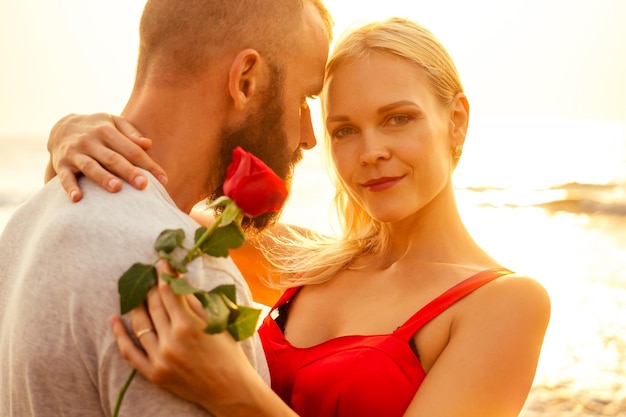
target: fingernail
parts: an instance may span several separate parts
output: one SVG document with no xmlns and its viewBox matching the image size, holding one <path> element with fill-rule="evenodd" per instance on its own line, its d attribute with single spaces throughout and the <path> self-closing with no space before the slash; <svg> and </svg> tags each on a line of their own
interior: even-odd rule
<svg viewBox="0 0 626 417">
<path fill-rule="evenodd" d="M 166 175 L 159 175 L 157 178 L 159 182 L 163 185 L 166 185 L 168 181 L 168 179 Z"/>
<path fill-rule="evenodd" d="M 121 184 L 119 180 L 115 178 L 109 180 L 107 185 L 108 185 L 109 190 L 116 190 Z"/>
<path fill-rule="evenodd" d="M 143 188 L 147 183 L 147 181 L 145 177 L 141 176 L 137 176 L 133 179 L 133 183 L 135 187 L 139 188 Z"/>
<path fill-rule="evenodd" d="M 78 201 L 78 191 L 76 190 L 74 190 L 70 192 L 70 199 L 73 203 L 74 202 Z"/>
</svg>

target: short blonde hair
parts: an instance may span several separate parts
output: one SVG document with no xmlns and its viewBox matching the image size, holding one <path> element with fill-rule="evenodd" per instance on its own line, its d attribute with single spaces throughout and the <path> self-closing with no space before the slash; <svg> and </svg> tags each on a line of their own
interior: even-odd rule
<svg viewBox="0 0 626 417">
<path fill-rule="evenodd" d="M 299 29 L 302 24 L 304 3 L 309 2 L 314 5 L 322 17 L 330 42 L 333 22 L 328 12 L 320 0 L 148 0 L 144 8 L 140 24 L 140 45 L 137 72 L 137 85 L 148 81 L 180 83 L 211 65 L 213 59 L 219 59 L 222 53 L 232 50 L 248 48 L 256 49 L 273 67 L 282 68 L 283 57 L 293 51 L 299 35 Z"/>
</svg>

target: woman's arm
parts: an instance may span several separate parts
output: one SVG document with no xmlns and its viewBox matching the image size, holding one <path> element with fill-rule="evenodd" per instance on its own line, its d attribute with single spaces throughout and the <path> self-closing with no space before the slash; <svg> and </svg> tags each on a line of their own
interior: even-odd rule
<svg viewBox="0 0 626 417">
<path fill-rule="evenodd" d="M 406 413 L 407 417 L 429 416 L 434 417 L 452 416 L 459 417 L 517 417 L 522 408 L 532 385 L 543 340 L 550 316 L 550 301 L 545 289 L 531 278 L 511 276 L 497 280 L 461 301 L 452 323 L 448 343 L 431 368 Z"/>
<path fill-rule="evenodd" d="M 50 154 L 50 160 L 46 170 L 45 179 L 46 183 L 57 174 L 61 183 L 72 201 L 78 201 L 83 197 L 77 181 L 77 175 L 84 174 L 111 192 L 119 191 L 122 185 L 121 178 L 138 189 L 143 189 L 148 182 L 137 166 L 150 172 L 160 181 L 165 184 L 167 180 L 166 172 L 145 153 L 152 146 L 152 141 L 144 137 L 125 119 L 103 113 L 97 113 L 90 115 L 69 115 L 58 121 L 51 130 L 48 142 L 48 150 Z"/>
<path fill-rule="evenodd" d="M 142 334 L 140 341 L 145 351 L 138 349 L 128 334 L 120 317 L 111 318 L 112 328 L 122 355 L 136 370 L 152 382 L 190 401 L 197 403 L 217 416 L 297 416 L 294 412 L 280 399 L 253 369 L 240 347 L 226 331 L 212 336 L 201 331 L 205 325 L 201 308 L 194 304 L 194 299 L 175 295 L 168 284 L 160 279 L 158 286 L 152 289 L 148 295 L 148 309 L 141 307 L 130 312 L 135 335 L 142 329 L 155 328 L 154 332 Z M 159 271 L 167 271 L 167 264 L 161 261 Z"/>
</svg>

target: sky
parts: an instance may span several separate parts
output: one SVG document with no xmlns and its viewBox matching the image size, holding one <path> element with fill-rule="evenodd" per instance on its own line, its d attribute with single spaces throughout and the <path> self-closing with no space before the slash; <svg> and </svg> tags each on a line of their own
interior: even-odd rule
<svg viewBox="0 0 626 417">
<path fill-rule="evenodd" d="M 457 65 L 471 105 L 473 120 L 546 119 L 589 119 L 626 120 L 626 1 L 620 0 L 384 0 L 325 0 L 336 21 L 335 36 L 352 26 L 392 16 L 408 17 L 431 29 L 447 48 Z M 138 22 L 145 0 L 1 0 L 0 8 L 0 137 L 15 134 L 47 134 L 51 126 L 67 113 L 121 112 L 132 86 L 136 59 Z"/>
</svg>

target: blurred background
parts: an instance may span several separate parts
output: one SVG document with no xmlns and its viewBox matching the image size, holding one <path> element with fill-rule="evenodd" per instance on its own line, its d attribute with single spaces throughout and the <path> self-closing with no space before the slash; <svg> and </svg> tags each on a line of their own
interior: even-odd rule
<svg viewBox="0 0 626 417">
<path fill-rule="evenodd" d="M 619 0 L 528 0 L 372 1 L 326 0 L 326 4 L 336 21 L 335 37 L 351 27 L 392 16 L 409 17 L 435 32 L 455 60 L 471 105 L 471 121 L 463 157 L 455 175 L 458 199 L 464 220 L 478 241 L 506 266 L 539 279 L 552 295 L 553 311 L 536 379 L 523 416 L 626 416 L 626 178 L 626 24 L 626 2 Z M 145 0 L 86 1 L 82 0 L 3 0 L 0 9 L 0 230 L 15 208 L 42 186 L 47 155 L 46 140 L 51 126 L 67 113 L 120 112 L 132 87 L 138 42 L 137 25 Z M 334 191 L 324 175 L 319 146 L 308 152 L 297 171 L 293 190 L 282 220 L 333 233 L 328 207 Z M 322 127 L 317 123 L 318 139 L 322 138 Z M 313 103 L 314 116 L 319 122 L 319 112 Z"/>
</svg>

